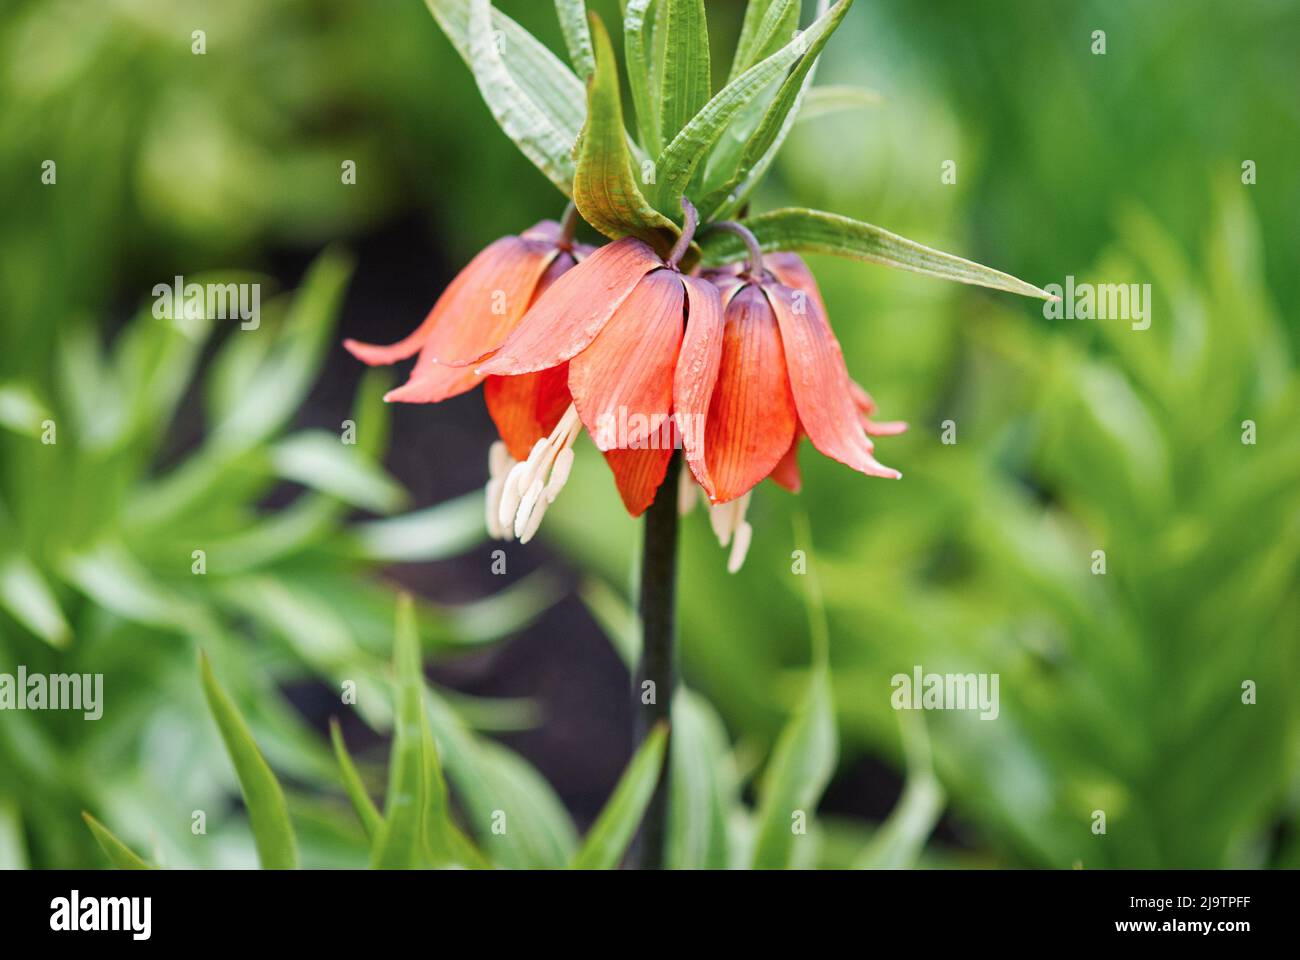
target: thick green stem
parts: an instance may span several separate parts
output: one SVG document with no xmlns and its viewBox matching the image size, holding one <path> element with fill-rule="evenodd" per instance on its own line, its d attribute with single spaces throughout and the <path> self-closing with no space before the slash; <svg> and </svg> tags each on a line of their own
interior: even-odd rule
<svg viewBox="0 0 1300 960">
<path fill-rule="evenodd" d="M 633 690 L 636 746 L 640 746 L 659 722 L 669 720 L 672 700 L 676 685 L 676 583 L 678 524 L 678 484 L 681 461 L 680 451 L 674 451 L 666 476 L 645 516 L 639 607 L 642 630 L 641 658 Z M 664 867 L 667 842 L 670 742 L 661 775 L 643 821 L 632 861 L 639 869 L 660 869 Z"/>
</svg>

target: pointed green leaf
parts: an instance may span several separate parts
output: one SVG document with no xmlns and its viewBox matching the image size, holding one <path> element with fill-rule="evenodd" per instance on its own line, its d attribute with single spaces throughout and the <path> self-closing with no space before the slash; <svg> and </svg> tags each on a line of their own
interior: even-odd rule
<svg viewBox="0 0 1300 960">
<path fill-rule="evenodd" d="M 323 430 L 308 430 L 294 434 L 276 443 L 269 451 L 272 468 L 278 477 L 333 496 L 350 505 L 377 513 L 389 513 L 401 507 L 407 500 L 406 490 L 378 463 L 360 452 L 357 446 L 343 443 L 337 434 Z"/>
<path fill-rule="evenodd" d="M 737 805 L 736 782 L 725 729 L 715 710 L 700 695 L 680 687 L 672 704 L 673 735 L 670 742 L 669 818 L 666 862 L 671 869 L 725 869 L 729 863 L 728 823 Z"/>
<path fill-rule="evenodd" d="M 797 118 L 797 123 L 821 118 L 835 113 L 878 106 L 884 100 L 878 92 L 865 88 L 843 85 L 829 85 L 810 88 L 803 100 Z"/>
<path fill-rule="evenodd" d="M 491 0 L 471 0 L 468 37 L 471 68 L 480 91 L 496 122 L 527 158 L 566 195 L 570 194 L 574 170 L 572 156 L 574 137 L 571 129 L 557 125 L 529 93 L 527 86 L 506 66 L 506 58 L 513 55 L 504 36 L 493 29 Z"/>
<path fill-rule="evenodd" d="M 24 836 L 21 810 L 16 800 L 8 796 L 0 796 L 0 870 L 24 870 L 30 867 Z"/>
<path fill-rule="evenodd" d="M 747 7 L 731 68 L 729 80 L 734 78 L 784 45 L 791 39 L 798 28 L 801 11 L 801 0 L 751 0 Z"/>
<path fill-rule="evenodd" d="M 451 819 L 448 792 L 428 722 L 424 700 L 424 683 L 413 601 L 409 595 L 401 595 L 398 605 L 393 660 L 395 679 L 396 705 L 388 787 L 383 820 L 372 845 L 371 866 L 380 869 L 408 869 L 418 867 L 426 859 L 439 867 L 451 865 L 478 866 L 483 862 Z"/>
<path fill-rule="evenodd" d="M 859 869 L 912 869 L 944 810 L 945 794 L 933 771 L 930 747 L 923 720 L 919 714 L 899 713 L 908 776 L 899 802 L 865 848 L 853 867 Z"/>
<path fill-rule="evenodd" d="M 382 816 L 367 791 L 356 767 L 346 747 L 338 720 L 331 718 L 330 725 L 331 739 L 345 790 L 363 826 L 367 837 L 373 841 L 382 824 Z"/>
<path fill-rule="evenodd" d="M 247 810 L 262 869 L 297 869 L 298 855 L 296 839 L 281 786 L 257 746 L 247 725 L 234 703 L 216 679 L 206 654 L 200 652 L 200 670 L 205 696 L 233 764 Z"/>
<path fill-rule="evenodd" d="M 788 207 L 742 221 L 755 235 L 765 251 L 785 251 L 823 253 L 878 263 L 935 277 L 1041 299 L 1052 299 L 1052 294 L 1007 274 L 908 240 L 875 226 L 830 213 Z M 746 256 L 743 241 L 731 234 L 715 230 L 701 240 L 705 265 L 713 265 L 737 261 Z"/>
<path fill-rule="evenodd" d="M 565 142 L 570 150 L 582 129 L 585 113 L 585 93 L 582 81 L 544 45 L 512 19 L 492 8 L 490 34 L 501 37 L 502 49 L 500 60 L 509 74 L 510 88 L 524 97 L 535 113 L 537 124 L 547 132 L 539 140 L 548 144 Z M 470 0 L 426 0 L 426 5 L 461 57 L 474 69 L 474 61 L 471 53 Z M 563 156 L 544 156 L 545 166 L 538 166 L 566 196 L 570 193 L 572 180 L 572 161 Z M 516 118 L 523 107 L 523 101 L 516 101 L 514 112 Z"/>
<path fill-rule="evenodd" d="M 612 869 L 618 866 L 631 842 L 654 792 L 662 770 L 668 731 L 666 725 L 660 724 L 650 734 L 630 762 L 608 802 L 589 832 L 570 866 L 575 869 Z"/>
<path fill-rule="evenodd" d="M 822 50 L 845 16 L 854 0 L 840 0 L 815 20 L 811 26 L 793 41 L 806 51 L 795 68 L 780 87 L 757 128 L 746 140 L 738 165 L 725 182 L 702 201 L 701 207 L 706 220 L 719 219 L 737 209 L 765 172 L 795 121 L 803 96 L 811 85 L 813 69 Z"/>
<path fill-rule="evenodd" d="M 448 772 L 484 853 L 500 866 L 511 869 L 552 869 L 564 867 L 571 859 L 577 843 L 576 832 L 562 802 L 541 774 L 521 757 L 495 741 L 475 736 L 465 725 L 463 712 L 452 711 L 445 692 L 428 691 L 429 714 Z M 503 815 L 506 833 L 499 832 Z"/>
<path fill-rule="evenodd" d="M 55 594 L 38 569 L 25 555 L 12 553 L 7 556 L 0 556 L 0 606 L 7 610 L 34 634 L 55 648 L 66 647 L 71 635 L 71 630 L 63 614 Z"/>
<path fill-rule="evenodd" d="M 587 19 L 586 0 L 555 0 L 556 9 L 571 62 L 578 77 L 584 81 L 593 73 L 595 68 L 593 47 Z"/>
<path fill-rule="evenodd" d="M 624 14 L 624 36 L 626 65 L 632 97 L 640 145 L 650 156 L 658 156 L 662 149 L 657 108 L 657 92 L 652 90 L 650 72 L 647 56 L 647 11 L 657 0 L 628 0 Z"/>
<path fill-rule="evenodd" d="M 136 854 L 88 812 L 82 811 L 82 817 L 101 849 L 116 868 L 124 870 L 146 870 L 157 869 Z"/>
<path fill-rule="evenodd" d="M 660 132 L 662 142 L 669 143 L 709 100 L 711 92 L 710 56 L 704 0 L 660 0 L 664 11 L 659 31 L 663 40 L 656 38 L 657 52 L 662 51 L 661 71 L 658 77 Z"/>
<path fill-rule="evenodd" d="M 837 739 L 827 670 L 824 664 L 814 667 L 805 701 L 786 726 L 778 740 L 764 777 L 760 795 L 753 866 L 759 869 L 783 869 L 790 866 L 795 857 L 795 841 L 808 839 L 791 831 L 796 812 L 810 820 L 834 769 L 837 753 Z"/>
<path fill-rule="evenodd" d="M 807 32 L 796 37 L 731 81 L 700 110 L 669 143 L 655 164 L 658 183 L 656 193 L 665 209 L 675 208 L 698 166 L 734 119 L 794 64 L 809 62 L 837 25 L 851 0 L 844 0 L 828 16 L 819 20 Z"/>
<path fill-rule="evenodd" d="M 630 235 L 639 237 L 666 254 L 679 232 L 673 223 L 649 205 L 637 185 L 627 145 L 616 64 L 608 33 L 598 17 L 592 14 L 591 23 L 596 55 L 596 71 L 589 83 L 587 124 L 582 134 L 573 198 L 582 217 L 596 229 L 612 239 Z"/>
</svg>

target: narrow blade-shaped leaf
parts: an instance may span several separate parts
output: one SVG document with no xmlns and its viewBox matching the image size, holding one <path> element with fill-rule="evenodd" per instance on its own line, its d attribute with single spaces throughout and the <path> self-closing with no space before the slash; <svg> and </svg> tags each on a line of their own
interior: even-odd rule
<svg viewBox="0 0 1300 960">
<path fill-rule="evenodd" d="M 1005 273 L 925 246 L 872 225 L 834 214 L 797 208 L 786 208 L 757 216 L 742 222 L 755 234 L 764 250 L 823 253 L 878 263 L 939 278 L 1041 299 L 1052 299 L 1052 294 Z M 746 252 L 742 241 L 733 235 L 718 231 L 710 233 L 701 241 L 705 265 L 733 262 L 743 258 Z"/>
<path fill-rule="evenodd" d="M 804 57 L 806 52 L 838 24 L 838 19 L 824 18 L 802 35 L 796 37 L 731 81 L 702 107 L 668 144 L 655 165 L 658 180 L 657 195 L 665 209 L 675 207 L 697 168 L 730 123 L 764 91 Z"/>
<path fill-rule="evenodd" d="M 368 838 L 373 840 L 380 830 L 382 823 L 382 816 L 370 796 L 350 755 L 347 750 L 338 720 L 331 718 L 330 727 L 331 739 L 345 790 L 360 820 Z"/>
<path fill-rule="evenodd" d="M 824 664 L 814 667 L 805 700 L 780 735 L 763 779 L 758 817 L 753 866 L 760 869 L 785 869 L 795 860 L 795 841 L 807 841 L 807 834 L 797 834 L 791 829 L 796 816 L 810 820 L 834 769 L 837 755 L 837 739 L 831 699 L 828 671 Z"/>
<path fill-rule="evenodd" d="M 807 92 L 801 103 L 796 122 L 804 122 L 846 111 L 864 109 L 877 106 L 883 102 L 883 98 L 878 92 L 865 88 L 846 85 L 815 86 Z"/>
<path fill-rule="evenodd" d="M 599 18 L 592 14 L 590 19 L 596 55 L 596 71 L 589 83 L 587 123 L 582 135 L 573 198 L 582 217 L 599 231 L 612 239 L 630 235 L 639 237 L 666 255 L 679 232 L 673 223 L 652 207 L 641 193 L 634 175 L 624 127 L 617 69 L 608 33 Z"/>
<path fill-rule="evenodd" d="M 729 80 L 734 78 L 781 47 L 791 38 L 798 27 L 802 7 L 801 0 L 752 0 L 747 6 L 741 32 L 733 59 Z"/>
<path fill-rule="evenodd" d="M 651 157 L 657 157 L 662 149 L 663 142 L 660 134 L 657 105 L 657 92 L 652 87 L 647 51 L 648 42 L 647 13 L 656 0 L 628 0 L 624 14 L 624 39 L 626 64 L 640 145 Z"/>
<path fill-rule="evenodd" d="M 83 811 L 82 817 L 101 849 L 116 869 L 124 870 L 149 870 L 157 868 L 140 857 L 88 812 Z"/>
<path fill-rule="evenodd" d="M 595 70 L 594 54 L 589 27 L 585 0 L 555 0 L 557 14 L 571 62 L 578 77 L 584 82 Z"/>
<path fill-rule="evenodd" d="M 504 48 L 503 61 L 515 85 L 533 105 L 542 123 L 555 132 L 557 137 L 572 145 L 582 129 L 585 113 L 585 94 L 582 81 L 543 44 L 512 19 L 493 8 L 490 12 L 492 31 L 500 36 Z M 472 69 L 470 25 L 470 0 L 426 0 L 426 5 L 459 54 Z M 556 179 L 542 169 L 566 195 L 570 192 L 572 175 Z M 547 159 L 548 166 L 561 164 L 561 157 Z"/>
<path fill-rule="evenodd" d="M 572 151 L 574 143 L 572 131 L 558 126 L 529 93 L 527 88 L 507 66 L 506 59 L 510 51 L 493 28 L 491 0 L 472 0 L 469 19 L 469 41 L 470 63 L 478 87 L 496 122 L 527 158 L 567 195 L 571 192 L 573 173 Z"/>
<path fill-rule="evenodd" d="M 710 56 L 704 0 L 659 0 L 663 6 L 663 15 L 659 28 L 662 38 L 656 40 L 656 55 L 663 57 L 658 77 L 660 134 L 662 142 L 669 143 L 709 100 L 711 91 Z"/>
<path fill-rule="evenodd" d="M 422 667 L 413 600 L 404 594 L 398 602 L 393 661 L 395 677 L 396 705 L 387 794 L 382 824 L 372 844 L 371 867 L 383 869 L 411 869 L 428 859 L 435 866 L 481 866 L 483 861 L 452 821 L 447 790 L 426 713 Z"/>
<path fill-rule="evenodd" d="M 234 767 L 247 810 L 261 865 L 265 869 L 295 869 L 299 865 L 296 839 L 281 786 L 258 748 L 246 723 L 233 702 L 217 681 L 206 654 L 200 653 L 200 669 L 204 693 Z"/>
<path fill-rule="evenodd" d="M 53 591 L 37 567 L 25 556 L 15 552 L 6 556 L 0 555 L 0 605 L 37 636 L 52 646 L 58 648 L 65 647 L 71 637 L 71 630 Z"/>
<path fill-rule="evenodd" d="M 854 866 L 859 869 L 909 869 L 915 866 L 917 859 L 943 811 L 945 800 L 944 791 L 933 771 L 930 747 L 924 723 L 919 714 L 899 713 L 908 775 L 899 802 L 865 848 Z"/>
<path fill-rule="evenodd" d="M 682 688 L 675 693 L 672 708 L 673 736 L 670 743 L 669 825 L 666 863 L 672 869 L 725 869 L 729 862 L 728 822 L 737 806 L 735 771 L 729 754 L 725 728 L 715 710 L 698 694 Z"/>
<path fill-rule="evenodd" d="M 589 832 L 571 865 L 575 869 L 614 869 L 623 858 L 650 801 L 662 771 L 668 731 L 666 725 L 660 724 L 650 734 L 632 759 L 609 800 Z"/>
<path fill-rule="evenodd" d="M 701 208 L 709 220 L 738 208 L 784 140 L 793 124 L 803 97 L 811 82 L 812 73 L 820 53 L 847 13 L 854 0 L 839 0 L 836 4 L 820 16 L 795 40 L 806 51 L 795 68 L 781 85 L 755 132 L 746 141 L 738 166 L 725 183 L 702 201 Z"/>
</svg>

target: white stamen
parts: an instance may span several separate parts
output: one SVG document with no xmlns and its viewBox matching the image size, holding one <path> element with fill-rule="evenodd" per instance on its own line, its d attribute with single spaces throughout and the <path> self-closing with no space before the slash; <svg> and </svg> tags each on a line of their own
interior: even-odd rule
<svg viewBox="0 0 1300 960">
<path fill-rule="evenodd" d="M 752 529 L 745 519 L 748 506 L 753 491 L 746 493 L 740 497 L 722 504 L 710 504 L 709 510 L 711 524 L 721 546 L 726 547 L 731 544 L 731 552 L 728 564 L 728 570 L 733 573 L 740 569 L 747 553 L 752 535 Z"/>
<path fill-rule="evenodd" d="M 492 445 L 489 452 L 489 473 L 490 477 L 485 489 L 485 519 L 489 537 L 506 540 L 512 539 L 513 533 L 508 527 L 500 522 L 501 503 L 507 483 L 508 475 L 516 463 L 509 453 L 504 443 L 496 440 Z"/>
<path fill-rule="evenodd" d="M 727 566 L 728 572 L 734 574 L 740 570 L 745 560 L 752 537 L 752 526 L 747 522 L 741 521 L 736 530 Z"/>
<path fill-rule="evenodd" d="M 572 467 L 574 456 L 571 448 L 576 440 L 582 425 L 575 406 L 571 404 L 549 437 L 537 441 L 530 452 L 528 459 L 512 468 L 506 479 L 498 511 L 499 524 L 526 544 L 534 536 L 549 504 L 553 502 L 567 481 Z"/>
<path fill-rule="evenodd" d="M 697 486 L 692 474 L 688 466 L 683 465 L 679 474 L 678 507 L 679 516 L 685 516 L 689 514 L 696 504 L 698 497 L 696 492 Z"/>
</svg>

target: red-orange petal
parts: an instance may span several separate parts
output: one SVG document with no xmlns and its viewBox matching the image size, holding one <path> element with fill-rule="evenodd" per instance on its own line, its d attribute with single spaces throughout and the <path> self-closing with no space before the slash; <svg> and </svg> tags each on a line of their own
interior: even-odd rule
<svg viewBox="0 0 1300 960">
<path fill-rule="evenodd" d="M 453 348 L 482 355 L 497 346 L 526 310 L 538 280 L 557 253 L 554 245 L 541 240 L 510 236 L 499 239 L 479 253 L 453 280 L 415 331 L 397 343 L 385 346 L 345 340 L 344 345 L 355 357 L 370 365 L 391 364 L 407 358 L 437 342 L 434 354 Z"/>
<path fill-rule="evenodd" d="M 780 333 L 770 304 L 762 289 L 750 283 L 734 295 L 726 307 L 719 372 L 710 405 L 706 429 L 706 459 L 717 502 L 726 502 L 746 493 L 772 472 L 791 446 L 796 427 L 796 414 Z"/>
<path fill-rule="evenodd" d="M 859 412 L 864 429 L 869 436 L 891 436 L 901 434 L 907 430 L 908 424 L 902 421 L 893 421 L 877 422 L 872 420 L 871 416 L 877 409 L 875 401 L 868 392 L 854 380 L 851 385 L 854 402 Z"/>
<path fill-rule="evenodd" d="M 515 375 L 552 367 L 572 358 L 589 345 L 645 275 L 663 263 L 650 246 L 634 238 L 626 237 L 597 250 L 561 278 L 537 300 L 518 326 L 493 355 L 477 366 L 484 374 Z"/>
<path fill-rule="evenodd" d="M 763 286 L 777 317 L 789 372 L 789 380 L 800 423 L 819 452 L 866 474 L 897 479 L 901 474 L 878 463 L 872 455 L 872 447 L 860 422 L 841 348 L 815 298 L 808 296 L 797 306 L 793 291 L 782 284 L 774 283 Z"/>
<path fill-rule="evenodd" d="M 664 479 L 673 450 L 670 446 L 664 449 L 620 449 L 605 451 L 604 456 L 614 475 L 619 494 L 629 514 L 637 518 L 649 507 Z"/>
<path fill-rule="evenodd" d="M 590 344 L 570 360 L 568 385 L 583 423 L 601 450 L 663 445 L 665 434 L 671 431 L 673 375 L 682 338 L 685 295 L 681 275 L 664 268 L 645 275 Z"/>
<path fill-rule="evenodd" d="M 707 413 L 717 380 L 722 351 L 723 309 L 721 296 L 715 284 L 693 277 L 684 277 L 688 306 L 688 318 L 673 379 L 673 395 L 674 417 L 681 436 L 685 459 L 692 473 L 711 499 L 716 491 L 708 470 L 705 454 Z"/>
<path fill-rule="evenodd" d="M 763 264 L 777 279 L 781 284 L 796 290 L 800 290 L 815 298 L 824 315 L 828 314 L 825 304 L 814 276 L 803 259 L 796 254 L 788 252 L 777 252 L 764 255 Z"/>
<path fill-rule="evenodd" d="M 567 364 L 543 371 L 512 377 L 488 377 L 484 385 L 484 400 L 500 436 L 514 459 L 525 460 L 536 441 L 550 435 L 571 401 L 567 385 Z"/>
<path fill-rule="evenodd" d="M 797 429 L 793 440 L 788 450 L 781 460 L 773 470 L 770 476 L 774 482 L 792 493 L 799 493 L 801 489 L 801 472 L 799 467 L 797 454 L 803 431 Z"/>
</svg>

